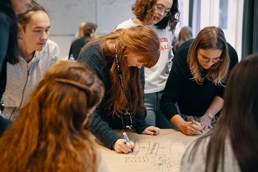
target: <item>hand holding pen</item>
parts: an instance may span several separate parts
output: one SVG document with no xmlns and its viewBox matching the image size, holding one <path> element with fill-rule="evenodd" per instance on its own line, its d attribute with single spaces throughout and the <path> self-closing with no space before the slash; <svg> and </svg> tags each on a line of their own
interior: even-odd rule
<svg viewBox="0 0 258 172">
<path fill-rule="evenodd" d="M 192 124 L 194 124 L 195 129 L 197 130 L 196 134 L 202 134 L 203 132 L 203 128 L 201 124 L 195 120 L 193 116 L 192 115 L 189 119 L 190 122 L 191 120 Z"/>
<path fill-rule="evenodd" d="M 129 153 L 133 152 L 134 147 L 134 143 L 131 141 L 129 139 L 126 133 L 125 132 L 123 133 L 124 139 L 118 139 L 113 146 L 114 150 L 119 153 Z"/>
<path fill-rule="evenodd" d="M 134 143 L 130 141 L 126 133 L 127 132 L 123 132 L 123 135 L 126 141 L 123 143 L 130 146 L 128 147 L 131 148 L 131 152 L 132 152 L 134 147 Z"/>
</svg>

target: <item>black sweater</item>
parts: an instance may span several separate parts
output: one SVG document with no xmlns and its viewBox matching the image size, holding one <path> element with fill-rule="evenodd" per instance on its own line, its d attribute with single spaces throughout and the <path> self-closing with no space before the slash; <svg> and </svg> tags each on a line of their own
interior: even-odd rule
<svg viewBox="0 0 258 172">
<path fill-rule="evenodd" d="M 108 90 L 110 90 L 112 85 L 111 84 L 110 74 L 109 73 L 111 66 L 107 64 L 102 56 L 101 56 L 98 45 L 91 45 L 91 46 L 83 48 L 78 58 L 78 61 L 83 63 L 87 65 L 92 68 L 103 82 L 105 87 L 105 94 L 104 98 L 101 103 L 96 109 L 93 115 L 93 119 L 91 124 L 90 129 L 95 136 L 109 148 L 112 148 L 112 146 L 120 137 L 111 129 L 122 129 L 122 123 L 120 118 L 115 116 L 110 115 L 111 113 L 107 107 L 107 103 L 110 97 Z M 145 112 L 138 110 L 136 114 L 133 119 L 133 127 L 137 133 L 142 133 L 144 129 L 148 127 L 149 125 L 145 123 Z M 142 84 L 144 84 L 143 78 L 141 78 Z"/>
<path fill-rule="evenodd" d="M 76 61 L 78 57 L 81 50 L 85 44 L 89 41 L 90 41 L 91 37 L 89 36 L 85 36 L 81 38 L 79 38 L 77 39 L 72 42 L 69 53 L 69 56 L 68 56 L 70 60 L 71 55 L 73 55 L 73 57 Z"/>
<path fill-rule="evenodd" d="M 180 113 L 193 116 L 202 116 L 205 112 L 211 103 L 215 96 L 219 96 L 223 98 L 224 87 L 220 85 L 215 85 L 212 81 L 205 79 L 203 83 L 201 84 L 196 83 L 195 81 L 191 79 L 193 77 L 190 71 L 187 61 L 187 57 L 188 51 L 193 40 L 189 40 L 182 45 L 177 51 L 175 55 L 174 62 L 170 73 L 161 99 L 161 110 L 166 116 L 169 120 L 175 115 L 179 113 L 175 105 L 177 101 L 180 111 Z M 228 44 L 228 48 L 230 59 L 230 64 L 229 70 L 230 72 L 234 65 L 238 63 L 238 57 L 236 52 L 232 46 Z"/>
</svg>

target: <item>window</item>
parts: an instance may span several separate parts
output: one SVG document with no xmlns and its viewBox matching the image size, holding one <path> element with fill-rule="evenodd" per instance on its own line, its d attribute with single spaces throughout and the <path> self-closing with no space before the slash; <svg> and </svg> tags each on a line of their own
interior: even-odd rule
<svg viewBox="0 0 258 172">
<path fill-rule="evenodd" d="M 241 55 L 242 30 L 243 10 L 243 0 L 191 0 L 187 1 L 183 0 L 179 0 L 180 22 L 177 26 L 176 30 L 176 34 L 179 32 L 180 28 L 186 25 L 191 26 L 193 30 L 194 38 L 201 29 L 207 26 L 218 26 L 222 28 L 225 34 L 227 40 L 236 50 L 240 59 Z M 192 21 L 192 23 L 189 22 Z"/>
</svg>

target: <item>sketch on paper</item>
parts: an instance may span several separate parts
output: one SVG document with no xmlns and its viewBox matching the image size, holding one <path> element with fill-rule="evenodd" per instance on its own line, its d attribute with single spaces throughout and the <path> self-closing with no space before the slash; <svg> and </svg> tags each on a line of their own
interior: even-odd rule
<svg viewBox="0 0 258 172">
<path fill-rule="evenodd" d="M 131 136 L 131 140 L 135 143 L 135 147 L 133 153 L 127 154 L 124 158 L 124 163 L 125 161 L 124 167 L 127 165 L 136 165 L 134 166 L 145 165 L 152 166 L 153 172 L 159 171 L 160 172 L 173 172 L 179 170 L 179 166 L 180 164 L 181 158 L 185 150 L 192 140 L 193 139 L 189 140 L 189 138 L 184 138 L 186 137 L 181 138 L 175 137 L 177 138 L 155 139 L 151 139 L 153 138 L 140 140 L 137 138 L 133 138 L 133 136 Z"/>
<path fill-rule="evenodd" d="M 119 154 L 114 151 L 100 145 L 102 155 L 103 155 L 109 167 L 111 172 L 121 172 L 119 171 L 128 172 L 137 171 L 160 172 L 179 172 L 181 159 L 186 148 L 193 140 L 197 138 L 196 136 L 187 136 L 175 130 L 167 129 L 168 130 L 163 129 L 159 135 L 155 136 L 151 136 L 142 134 L 138 134 L 133 132 L 127 132 L 128 137 L 135 143 L 134 152 L 127 154 Z M 123 138 L 122 133 L 125 131 L 117 131 L 115 132 Z"/>
</svg>

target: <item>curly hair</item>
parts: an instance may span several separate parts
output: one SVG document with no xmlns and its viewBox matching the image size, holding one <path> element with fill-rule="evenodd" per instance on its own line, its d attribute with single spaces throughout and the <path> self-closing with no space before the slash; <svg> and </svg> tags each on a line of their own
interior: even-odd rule
<svg viewBox="0 0 258 172">
<path fill-rule="evenodd" d="M 156 5 L 157 1 L 158 0 L 136 0 L 132 7 L 132 10 L 137 19 L 138 19 L 143 22 L 145 20 L 151 20 L 152 17 L 154 12 L 154 6 Z M 179 21 L 179 17 L 180 15 L 178 7 L 178 0 L 173 0 L 173 3 L 171 9 L 170 7 L 170 11 L 171 15 L 167 16 L 166 16 L 158 23 L 154 25 L 159 29 L 164 29 L 169 25 L 171 30 L 174 30 L 176 26 Z"/>
</svg>

